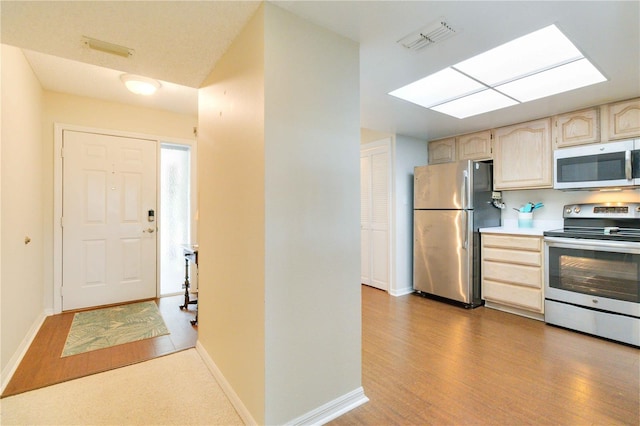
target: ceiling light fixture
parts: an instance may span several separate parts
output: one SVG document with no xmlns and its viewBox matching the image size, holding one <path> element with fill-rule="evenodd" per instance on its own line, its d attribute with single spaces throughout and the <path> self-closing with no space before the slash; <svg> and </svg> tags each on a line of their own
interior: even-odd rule
<svg viewBox="0 0 640 426">
<path fill-rule="evenodd" d="M 124 83 L 128 90 L 135 94 L 144 95 L 151 95 L 155 93 L 157 89 L 161 87 L 161 83 L 156 80 L 150 78 L 129 74 L 124 74 L 120 76 L 121 81 Z"/>
<path fill-rule="evenodd" d="M 393 91 L 388 94 L 460 119 L 602 82 L 607 80 L 554 24 L 516 39 Z"/>
</svg>

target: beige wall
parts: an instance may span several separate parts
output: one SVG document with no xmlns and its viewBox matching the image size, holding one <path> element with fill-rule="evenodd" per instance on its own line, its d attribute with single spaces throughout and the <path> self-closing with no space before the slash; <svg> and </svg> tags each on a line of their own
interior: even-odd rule
<svg viewBox="0 0 640 426">
<path fill-rule="evenodd" d="M 359 388 L 361 384 L 360 181 L 359 48 L 358 44 L 312 24 L 267 2 L 265 9 L 265 204 L 266 259 L 265 268 L 266 424 L 283 424 Z"/>
<path fill-rule="evenodd" d="M 392 138 L 396 135 L 392 133 L 381 132 L 365 128 L 360 128 L 360 139 L 362 144 L 364 144 L 377 141 L 388 138 Z"/>
<path fill-rule="evenodd" d="M 1 181 L 2 185 L 1 260 L 2 264 L 0 290 L 1 315 L 0 360 L 3 381 L 19 355 L 26 340 L 36 329 L 45 312 L 53 309 L 53 207 L 54 189 L 53 185 L 54 165 L 54 123 L 155 135 L 167 140 L 176 139 L 194 139 L 193 129 L 197 124 L 197 117 L 64 94 L 43 91 L 24 56 L 18 48 L 2 45 L 2 152 Z M 31 243 L 24 245 L 25 236 L 31 237 Z"/>
<path fill-rule="evenodd" d="M 161 136 L 189 139 L 194 139 L 193 129 L 197 124 L 197 116 L 188 115 L 135 106 L 66 94 L 46 91 L 44 101 L 44 114 L 43 121 L 45 141 L 53 140 L 53 123 L 56 122 L 104 129 L 108 129 Z"/>
<path fill-rule="evenodd" d="M 54 124 L 58 123 L 85 127 L 154 135 L 160 137 L 182 139 L 194 139 L 193 129 L 197 124 L 197 117 L 193 116 L 105 101 L 72 95 L 45 91 L 43 104 L 42 127 L 44 154 L 43 170 L 45 183 L 43 195 L 44 228 L 45 236 L 44 259 L 44 273 L 45 307 L 51 309 L 53 304 L 53 234 L 54 220 L 53 216 L 54 196 L 54 187 L 53 183 L 55 154 L 54 149 Z"/>
<path fill-rule="evenodd" d="M 265 310 L 264 303 L 265 220 L 264 163 L 264 78 L 263 11 L 262 6 L 219 62 L 199 92 L 198 182 L 199 192 L 199 341 L 220 369 L 256 422 L 264 424 L 265 363 L 264 344 Z"/>
<path fill-rule="evenodd" d="M 200 277 L 199 340 L 258 424 L 284 424 L 361 387 L 360 250 L 359 217 L 359 76 L 357 44 L 315 26 L 266 2 L 222 58 L 200 91 L 199 137 Z"/>
<path fill-rule="evenodd" d="M 1 342 L 0 363 L 4 387 L 10 361 L 14 361 L 23 341 L 32 329 L 37 326 L 44 313 L 43 278 L 43 184 L 44 174 L 41 166 L 43 153 L 40 122 L 41 118 L 42 92 L 40 85 L 21 51 L 13 47 L 2 45 L 1 50 L 2 63 L 1 72 L 2 87 L 1 98 L 2 107 L 1 150 L 1 200 L 2 204 L 1 231 L 1 271 L 0 292 L 1 296 L 0 337 Z M 32 241 L 25 245 L 25 237 L 29 237 Z"/>
</svg>

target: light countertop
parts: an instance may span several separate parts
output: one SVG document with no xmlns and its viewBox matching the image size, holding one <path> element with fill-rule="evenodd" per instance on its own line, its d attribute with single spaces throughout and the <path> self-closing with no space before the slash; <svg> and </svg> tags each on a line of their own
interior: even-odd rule
<svg viewBox="0 0 640 426">
<path fill-rule="evenodd" d="M 480 233 L 488 233 L 511 234 L 520 235 L 543 236 L 543 232 L 549 230 L 558 229 L 563 227 L 563 220 L 533 220 L 533 227 L 518 227 L 518 221 L 514 219 L 507 219 L 503 221 L 503 225 L 499 227 L 479 228 Z"/>
</svg>

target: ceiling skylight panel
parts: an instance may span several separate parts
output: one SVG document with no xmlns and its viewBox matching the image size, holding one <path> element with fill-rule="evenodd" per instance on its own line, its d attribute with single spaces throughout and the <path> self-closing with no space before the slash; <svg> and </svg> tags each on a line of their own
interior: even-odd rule
<svg viewBox="0 0 640 426">
<path fill-rule="evenodd" d="M 486 88 L 477 82 L 452 69 L 448 68 L 443 70 L 388 93 L 391 95 L 425 107 L 430 107 Z"/>
<path fill-rule="evenodd" d="M 561 31 L 554 24 L 516 39 L 457 64 L 452 67 L 488 85 L 492 86 L 534 73 L 563 63 L 583 57 L 581 53 Z"/>
<path fill-rule="evenodd" d="M 497 90 L 521 101 L 525 102 L 568 91 L 605 81 L 607 79 L 586 59 L 582 59 L 577 61 L 536 74 L 496 87 Z"/>
<path fill-rule="evenodd" d="M 431 109 L 460 119 L 499 109 L 517 104 L 518 102 L 491 89 L 487 89 L 455 100 L 432 107 Z"/>
<path fill-rule="evenodd" d="M 516 39 L 389 93 L 393 95 L 433 110 L 459 118 L 464 118 L 602 82 L 607 80 L 582 54 L 564 34 L 553 24 L 542 29 Z"/>
</svg>

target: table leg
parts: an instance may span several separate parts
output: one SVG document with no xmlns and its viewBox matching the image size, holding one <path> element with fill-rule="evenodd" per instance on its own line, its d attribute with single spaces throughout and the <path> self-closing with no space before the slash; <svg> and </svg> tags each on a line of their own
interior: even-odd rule
<svg viewBox="0 0 640 426">
<path fill-rule="evenodd" d="M 189 289 L 190 285 L 189 278 L 189 260 L 187 256 L 185 256 L 185 281 L 183 285 L 185 289 L 184 300 L 184 304 L 179 306 L 181 310 L 183 309 L 187 309 L 189 304 L 190 304 L 189 297 Z"/>
</svg>

